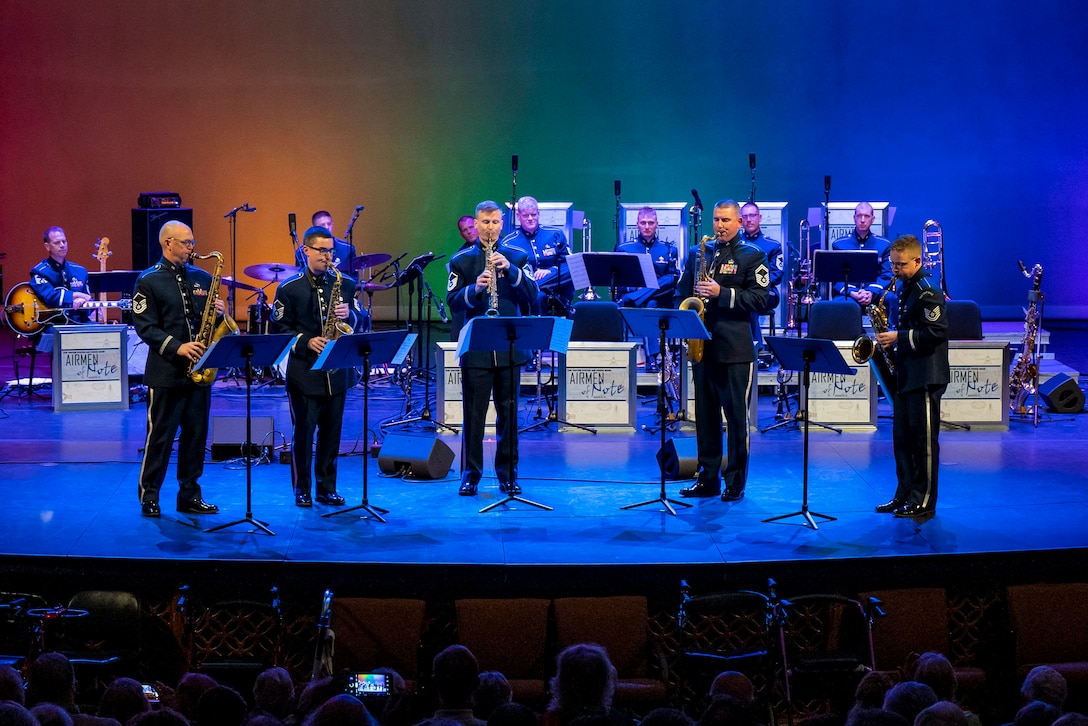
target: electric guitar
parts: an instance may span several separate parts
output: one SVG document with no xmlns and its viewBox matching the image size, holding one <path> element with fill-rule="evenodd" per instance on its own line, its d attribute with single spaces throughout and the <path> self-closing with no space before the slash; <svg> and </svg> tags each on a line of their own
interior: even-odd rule
<svg viewBox="0 0 1088 726">
<path fill-rule="evenodd" d="M 23 335 L 32 335 L 48 324 L 60 324 L 67 315 L 75 311 L 73 308 L 49 308 L 34 292 L 28 281 L 14 286 L 6 297 L 4 312 L 7 324 L 15 333 Z M 83 304 L 79 310 L 104 309 L 118 309 L 124 311 L 131 311 L 131 300 L 94 301 Z"/>
</svg>

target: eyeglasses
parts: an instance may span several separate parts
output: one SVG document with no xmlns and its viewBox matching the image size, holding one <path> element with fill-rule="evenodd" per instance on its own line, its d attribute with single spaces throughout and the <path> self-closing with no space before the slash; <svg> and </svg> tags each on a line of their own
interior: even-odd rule
<svg viewBox="0 0 1088 726">
<path fill-rule="evenodd" d="M 323 248 L 315 247 L 311 245 L 305 245 L 315 252 L 321 255 L 326 255 L 330 256 L 333 254 L 335 247 Z"/>
<path fill-rule="evenodd" d="M 195 239 L 184 240 L 176 238 L 166 238 L 170 241 L 174 241 L 184 245 L 190 248 L 194 248 L 196 244 Z"/>
<path fill-rule="evenodd" d="M 920 262 L 920 258 L 914 258 L 916 259 L 899 262 L 893 261 L 890 263 L 893 268 L 897 268 L 904 267 L 914 262 Z"/>
<path fill-rule="evenodd" d="M 745 220 L 755 219 L 759 218 L 760 214 L 745 214 L 747 215 L 742 215 L 741 218 Z"/>
</svg>

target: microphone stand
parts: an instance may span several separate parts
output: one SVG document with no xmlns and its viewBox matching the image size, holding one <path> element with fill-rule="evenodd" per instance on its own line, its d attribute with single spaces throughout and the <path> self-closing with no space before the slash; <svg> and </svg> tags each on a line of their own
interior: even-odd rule
<svg viewBox="0 0 1088 726">
<path fill-rule="evenodd" d="M 252 212 L 257 210 L 253 207 L 247 202 L 242 205 L 237 206 L 223 216 L 228 219 L 229 227 L 231 266 L 231 277 L 232 281 L 237 280 L 236 262 L 237 234 L 237 216 L 238 212 Z M 232 284 L 228 290 L 228 313 L 231 318 L 235 318 L 235 288 Z"/>
</svg>

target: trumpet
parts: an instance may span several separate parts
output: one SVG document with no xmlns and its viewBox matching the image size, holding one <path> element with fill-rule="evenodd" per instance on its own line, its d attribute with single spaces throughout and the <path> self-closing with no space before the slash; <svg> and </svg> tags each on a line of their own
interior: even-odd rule
<svg viewBox="0 0 1088 726">
<path fill-rule="evenodd" d="M 707 241 L 717 239 L 714 235 L 702 236 L 699 247 L 699 261 L 696 273 L 693 277 L 693 287 L 695 282 L 708 280 L 706 253 Z M 679 310 L 695 310 L 698 314 L 701 321 L 705 322 L 705 310 L 710 301 L 694 295 L 683 300 L 679 306 Z M 705 341 L 698 339 L 688 339 L 688 357 L 691 362 L 697 363 L 703 359 L 704 345 Z"/>
</svg>

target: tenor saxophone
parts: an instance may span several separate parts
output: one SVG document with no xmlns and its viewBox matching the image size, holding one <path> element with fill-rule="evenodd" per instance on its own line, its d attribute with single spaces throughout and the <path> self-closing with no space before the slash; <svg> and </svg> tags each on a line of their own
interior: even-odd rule
<svg viewBox="0 0 1088 726">
<path fill-rule="evenodd" d="M 885 300 L 887 295 L 895 286 L 897 278 L 893 277 L 889 284 L 885 287 L 877 300 L 865 308 L 875 335 L 871 338 L 864 334 L 860 336 L 853 342 L 851 352 L 853 359 L 858 363 L 868 362 L 877 352 L 881 356 L 889 373 L 894 375 L 895 367 L 890 351 L 877 343 L 875 336 L 890 330 Z"/>
<path fill-rule="evenodd" d="M 225 335 L 238 333 L 239 329 L 235 321 L 228 315 L 224 314 L 222 322 L 216 327 L 215 322 L 216 314 L 215 303 L 219 296 L 224 260 L 220 252 L 214 251 L 206 255 L 190 254 L 190 262 L 215 258 L 217 262 L 213 273 L 199 331 L 194 341 L 204 344 L 205 349 Z M 196 362 L 191 362 L 188 371 L 189 378 L 198 385 L 209 385 L 214 382 L 218 372 L 216 368 L 194 369 Z"/>
<path fill-rule="evenodd" d="M 341 294 L 342 274 L 335 266 L 330 269 L 335 273 L 336 279 L 330 292 L 327 312 L 321 336 L 329 340 L 335 340 L 342 335 L 352 334 L 353 330 L 348 323 L 337 318 L 335 312 L 336 306 L 342 302 Z"/>
<path fill-rule="evenodd" d="M 699 262 L 696 274 L 693 278 L 693 284 L 707 279 L 706 243 L 710 240 L 717 239 L 712 235 L 702 236 L 699 247 Z M 701 321 L 705 322 L 705 311 L 709 301 L 694 295 L 683 300 L 678 307 L 682 310 L 695 310 L 698 314 Z M 700 362 L 703 357 L 705 341 L 700 339 L 689 339 L 687 343 L 689 360 L 694 363 Z"/>
</svg>

